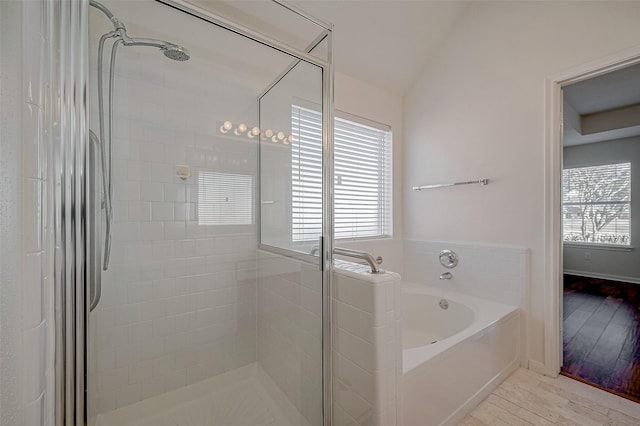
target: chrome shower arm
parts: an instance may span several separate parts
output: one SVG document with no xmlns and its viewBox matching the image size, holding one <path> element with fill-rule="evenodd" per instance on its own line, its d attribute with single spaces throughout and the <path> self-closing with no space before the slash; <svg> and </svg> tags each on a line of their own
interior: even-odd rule
<svg viewBox="0 0 640 426">
<path fill-rule="evenodd" d="M 143 46 L 156 47 L 161 49 L 165 49 L 169 47 L 176 46 L 174 44 L 160 40 L 143 38 L 134 38 L 130 37 L 125 33 L 121 33 L 122 41 L 125 46 L 132 46 L 134 45 L 139 46 Z"/>
</svg>

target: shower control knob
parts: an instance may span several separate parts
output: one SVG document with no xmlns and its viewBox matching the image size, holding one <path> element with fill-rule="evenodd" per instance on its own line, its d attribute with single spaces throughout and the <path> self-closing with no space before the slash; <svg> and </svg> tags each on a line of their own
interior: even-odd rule
<svg viewBox="0 0 640 426">
<path fill-rule="evenodd" d="M 440 264 L 446 268 L 451 269 L 458 265 L 458 255 L 454 252 L 450 250 L 442 250 L 439 255 Z"/>
</svg>

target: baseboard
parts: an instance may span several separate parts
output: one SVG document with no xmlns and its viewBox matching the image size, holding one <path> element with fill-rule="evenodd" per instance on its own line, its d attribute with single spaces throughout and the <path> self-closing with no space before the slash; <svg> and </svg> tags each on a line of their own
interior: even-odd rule
<svg viewBox="0 0 640 426">
<path fill-rule="evenodd" d="M 485 399 L 505 380 L 520 367 L 520 359 L 514 359 L 498 374 L 471 397 L 446 419 L 439 426 L 451 426 L 456 425 L 479 404 Z"/>
<path fill-rule="evenodd" d="M 640 280 L 636 277 L 621 276 L 617 275 L 597 273 L 584 271 L 572 270 L 566 270 L 563 271 L 564 274 L 593 278 L 610 280 L 615 281 L 626 282 L 636 284 L 640 284 Z"/>
<path fill-rule="evenodd" d="M 529 360 L 528 363 L 528 369 L 533 372 L 542 375 L 548 375 L 545 367 L 544 363 L 537 361 L 533 360 Z"/>
</svg>

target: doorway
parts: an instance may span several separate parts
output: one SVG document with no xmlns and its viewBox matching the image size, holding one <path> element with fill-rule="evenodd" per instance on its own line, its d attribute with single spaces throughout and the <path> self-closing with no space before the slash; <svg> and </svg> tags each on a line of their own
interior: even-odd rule
<svg viewBox="0 0 640 426">
<path fill-rule="evenodd" d="M 635 247 L 640 239 L 640 185 L 634 183 L 640 170 L 640 65 L 631 65 L 562 87 L 563 129 L 562 133 L 561 216 L 562 261 L 561 278 L 562 321 L 561 374 L 636 401 L 640 401 L 640 343 L 637 337 L 640 331 L 640 254 Z"/>
</svg>

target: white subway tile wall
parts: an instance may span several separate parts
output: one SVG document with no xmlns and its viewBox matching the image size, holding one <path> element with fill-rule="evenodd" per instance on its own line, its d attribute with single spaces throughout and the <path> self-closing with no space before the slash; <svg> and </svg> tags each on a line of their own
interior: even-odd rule
<svg viewBox="0 0 640 426">
<path fill-rule="evenodd" d="M 238 109 L 255 105 L 255 97 L 242 97 L 242 90 L 224 103 L 219 95 L 213 97 L 210 76 L 189 72 L 189 63 L 173 63 L 150 49 L 121 49 L 116 83 L 113 148 L 114 220 L 110 267 L 103 275 L 101 302 L 90 317 L 89 412 L 93 416 L 193 383 L 256 361 L 256 240 L 255 211 L 249 225 L 199 225 L 197 214 L 199 200 L 198 176 L 200 172 L 221 171 L 251 179 L 254 207 L 257 163 L 257 144 L 253 141 L 218 134 L 217 120 Z M 184 181 L 175 174 L 182 165 L 190 168 L 191 176 Z M 96 108 L 92 108 L 91 128 L 97 132 Z M 179 81 L 171 80 L 181 67 L 185 70 Z M 92 105 L 97 105 L 96 93 L 92 90 Z M 90 72 L 94 89 L 96 69 Z"/>
<path fill-rule="evenodd" d="M 317 266 L 261 251 L 259 250 L 257 303 L 258 313 L 258 363 L 287 396 L 290 401 L 312 426 L 322 426 L 322 275 Z"/>
<path fill-rule="evenodd" d="M 529 250 L 525 248 L 437 241 L 413 240 L 404 240 L 404 269 L 403 280 L 418 283 L 422 283 L 439 287 L 459 293 L 471 295 L 501 303 L 520 307 L 526 310 L 526 303 L 528 280 L 528 268 Z M 454 250 L 460 259 L 458 265 L 452 269 L 447 269 L 439 264 L 439 252 L 445 249 Z M 439 275 L 447 271 L 451 272 L 453 276 L 451 280 L 439 280 Z"/>
<path fill-rule="evenodd" d="M 402 311 L 400 306 L 401 278 L 397 273 L 370 274 L 368 266 L 349 267 L 349 271 L 340 269 L 339 263 L 333 275 L 333 313 L 334 317 L 333 332 L 333 392 L 334 422 L 335 426 L 352 425 L 391 426 L 398 424 L 401 402 L 399 387 L 402 371 L 401 342 Z"/>
<path fill-rule="evenodd" d="M 451 242 L 418 240 L 404 240 L 404 269 L 403 280 L 420 284 L 422 283 L 458 293 L 470 295 L 521 308 L 520 309 L 520 352 L 522 365 L 526 366 L 528 352 L 529 298 L 530 291 L 529 274 L 529 248 Z M 459 264 L 454 269 L 447 269 L 439 264 L 439 252 L 445 249 L 453 250 L 459 257 Z M 439 275 L 447 270 L 453 274 L 451 280 L 439 280 Z"/>
</svg>

